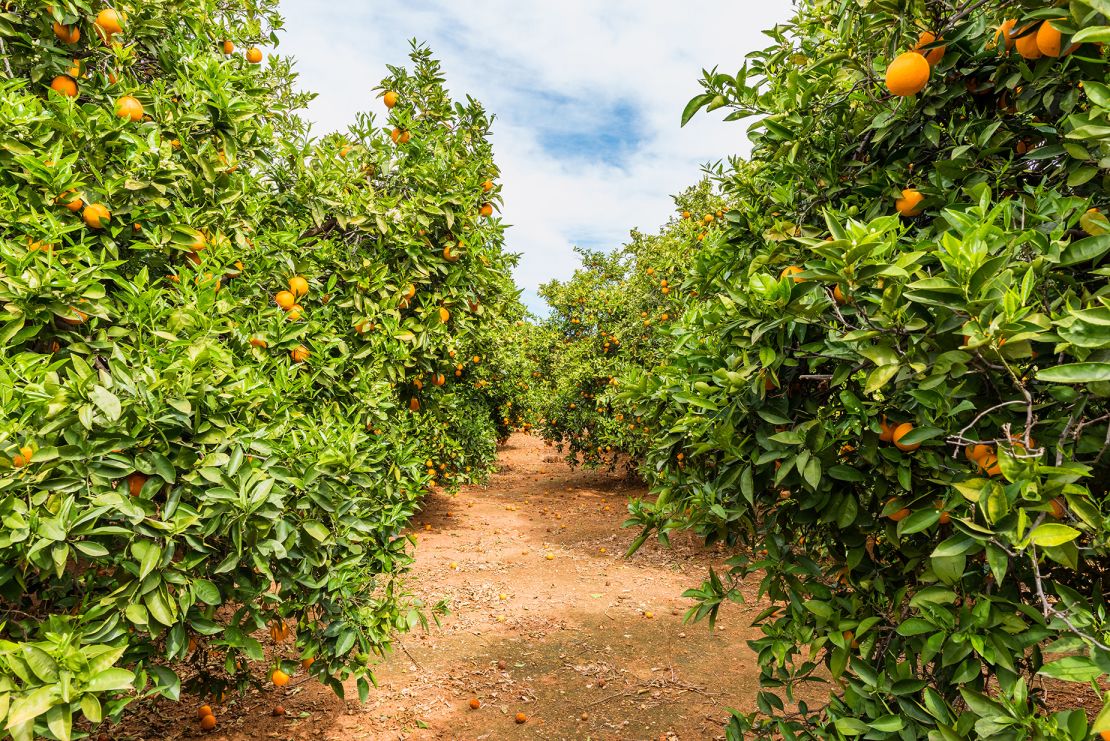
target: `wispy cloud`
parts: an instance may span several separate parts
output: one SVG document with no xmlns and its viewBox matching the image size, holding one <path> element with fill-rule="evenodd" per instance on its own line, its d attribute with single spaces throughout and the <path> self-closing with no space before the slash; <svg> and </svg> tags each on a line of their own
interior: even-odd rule
<svg viewBox="0 0 1110 741">
<path fill-rule="evenodd" d="M 680 130 L 678 117 L 687 100 L 699 92 L 697 81 L 703 68 L 737 69 L 745 52 L 767 45 L 761 31 L 787 18 L 791 10 L 789 1 L 661 3 L 653 0 L 562 0 L 556 4 L 489 0 L 461 3 L 427 0 L 402 3 L 370 3 L 353 0 L 286 0 L 282 5 L 288 25 L 278 52 L 295 55 L 304 88 L 320 93 L 308 111 L 321 132 L 344 129 L 359 111 L 378 106 L 369 91 L 385 74 L 385 64 L 404 64 L 410 38 L 428 43 L 443 62 L 449 86 L 455 96 L 474 95 L 496 116 L 492 138 L 502 175 L 505 219 L 510 225 L 507 248 L 523 254 L 516 278 L 533 310 L 545 311 L 534 290 L 545 280 L 569 276 L 577 265 L 573 244 L 617 247 L 632 227 L 650 228 L 665 221 L 673 205 L 670 196 L 696 181 L 702 164 L 747 151 L 744 127 L 702 115 Z"/>
</svg>

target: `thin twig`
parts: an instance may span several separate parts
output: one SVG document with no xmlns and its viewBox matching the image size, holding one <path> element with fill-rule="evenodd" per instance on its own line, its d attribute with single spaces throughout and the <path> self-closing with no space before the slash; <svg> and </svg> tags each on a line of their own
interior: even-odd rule
<svg viewBox="0 0 1110 741">
<path fill-rule="evenodd" d="M 1103 644 L 1093 637 L 1077 629 L 1065 613 L 1057 609 L 1049 603 L 1043 588 L 1042 578 L 1039 567 L 1036 546 L 1032 545 L 1030 549 L 1036 589 L 1042 606 L 1043 613 L 1045 618 L 1055 617 L 1060 619 L 1068 628 L 1074 634 L 1098 648 L 1104 651 L 1110 651 L 1110 647 Z"/>
</svg>

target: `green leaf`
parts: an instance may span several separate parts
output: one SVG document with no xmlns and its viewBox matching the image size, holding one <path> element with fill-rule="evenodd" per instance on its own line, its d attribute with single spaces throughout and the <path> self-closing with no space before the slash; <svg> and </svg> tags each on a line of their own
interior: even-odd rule
<svg viewBox="0 0 1110 741">
<path fill-rule="evenodd" d="M 1110 26 L 1090 26 L 1080 30 L 1072 36 L 1072 43 L 1106 43 L 1110 42 Z"/>
<path fill-rule="evenodd" d="M 105 692 L 126 690 L 132 688 L 135 677 L 133 672 L 120 668 L 110 668 L 93 676 L 88 682 L 86 690 L 90 692 Z"/>
<path fill-rule="evenodd" d="M 1071 541 L 1079 536 L 1079 531 L 1069 526 L 1057 523 L 1047 523 L 1039 526 L 1030 533 L 1029 540 L 1032 544 L 1042 546 L 1058 546 Z"/>
<path fill-rule="evenodd" d="M 9 711 L 6 728 L 11 729 L 16 726 L 35 719 L 47 712 L 55 703 L 60 701 L 57 695 L 59 689 L 58 685 L 45 685 L 13 699 Z"/>
<path fill-rule="evenodd" d="M 1099 259 L 1110 250 L 1110 234 L 1104 234 L 1076 240 L 1065 247 L 1061 253 L 1060 266 L 1070 266 Z"/>
<path fill-rule="evenodd" d="M 1038 673 L 1042 675 L 1070 682 L 1088 682 L 1101 676 L 1105 673 L 1089 658 L 1084 656 L 1068 656 L 1045 664 Z"/>
<path fill-rule="evenodd" d="M 106 388 L 99 385 L 95 385 L 89 394 L 90 399 L 105 415 L 109 420 L 114 422 L 120 419 L 122 409 L 119 399 Z"/>
<path fill-rule="evenodd" d="M 330 532 L 327 527 L 318 521 L 312 520 L 307 520 L 302 525 L 302 529 L 310 535 L 317 541 L 322 542 L 328 539 Z"/>
<path fill-rule="evenodd" d="M 192 586 L 193 592 L 197 599 L 209 605 L 218 605 L 222 603 L 222 598 L 218 588 L 212 581 L 201 579 L 193 582 Z"/>
<path fill-rule="evenodd" d="M 866 723 L 856 718 L 845 717 L 834 720 L 834 724 L 837 730 L 842 734 L 846 736 L 858 736 L 867 733 L 873 729 Z"/>
<path fill-rule="evenodd" d="M 1066 384 L 1089 383 L 1110 380 L 1110 363 L 1102 362 L 1083 362 L 1055 366 L 1039 370 L 1036 375 L 1038 379 L 1046 382 Z"/>
</svg>

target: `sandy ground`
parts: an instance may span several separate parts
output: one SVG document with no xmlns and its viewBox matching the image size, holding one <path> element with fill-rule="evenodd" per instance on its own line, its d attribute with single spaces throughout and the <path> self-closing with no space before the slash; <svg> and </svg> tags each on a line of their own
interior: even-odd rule
<svg viewBox="0 0 1110 741">
<path fill-rule="evenodd" d="M 572 470 L 538 439 L 516 434 L 500 451 L 500 470 L 486 486 L 467 487 L 456 496 L 432 495 L 414 523 L 419 541 L 410 587 L 429 604 L 446 598 L 451 611 L 440 626 L 402 636 L 398 650 L 377 670 L 378 687 L 362 705 L 351 682 L 345 704 L 312 679 L 235 698 L 214 707 L 220 723 L 214 732 L 204 733 L 195 720 L 196 698 L 132 707 L 131 719 L 110 736 L 114 739 L 313 739 L 347 741 L 387 739 L 721 739 L 728 708 L 753 709 L 759 670 L 745 640 L 758 634 L 749 626 L 758 606 L 724 606 L 715 631 L 705 623 L 684 625 L 681 618 L 692 602 L 680 594 L 701 582 L 709 566 L 722 567 L 723 553 L 680 538 L 670 550 L 650 542 L 628 560 L 622 556 L 638 531 L 622 528 L 628 498 L 645 494 L 641 488 L 615 476 Z M 275 718 L 271 710 L 280 703 L 287 715 Z"/>
</svg>

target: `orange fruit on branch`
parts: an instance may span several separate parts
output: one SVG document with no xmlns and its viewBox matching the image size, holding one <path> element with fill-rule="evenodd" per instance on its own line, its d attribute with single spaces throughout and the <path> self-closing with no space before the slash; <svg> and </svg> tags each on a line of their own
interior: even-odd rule
<svg viewBox="0 0 1110 741">
<path fill-rule="evenodd" d="M 58 75 L 51 80 L 50 88 L 61 95 L 68 97 L 75 97 L 78 93 L 78 88 L 77 84 L 73 78 L 67 75 Z"/>
<path fill-rule="evenodd" d="M 780 274 L 780 279 L 790 276 L 795 276 L 800 273 L 804 272 L 804 269 L 800 267 L 791 265 L 783 269 Z M 805 283 L 805 278 L 793 277 L 793 281 L 796 283 Z"/>
<path fill-rule="evenodd" d="M 383 96 L 383 101 L 386 107 L 391 109 L 397 104 L 399 97 L 397 93 L 392 91 L 387 91 Z"/>
<path fill-rule="evenodd" d="M 275 296 L 275 301 L 280 308 L 287 311 L 291 310 L 296 303 L 296 298 L 292 292 L 284 290 L 278 292 Z"/>
<path fill-rule="evenodd" d="M 1020 34 L 1014 41 L 1015 47 L 1021 57 L 1027 60 L 1035 60 L 1040 58 L 1044 55 L 1038 44 L 1037 37 L 1040 29 L 1032 30 L 1028 26 L 1017 33 Z"/>
<path fill-rule="evenodd" d="M 994 39 L 994 43 L 996 46 L 1000 38 L 1003 40 L 1005 48 L 1008 50 L 1012 48 L 1014 44 L 1013 34 L 1016 23 L 1016 19 L 1005 19 L 997 28 Z"/>
<path fill-rule="evenodd" d="M 53 31 L 58 40 L 65 44 L 74 44 L 78 42 L 81 36 L 80 29 L 75 25 L 65 25 L 58 22 L 53 22 Z"/>
<path fill-rule="evenodd" d="M 87 206 L 82 213 L 82 217 L 87 226 L 93 229 L 101 229 L 105 227 L 110 219 L 111 215 L 109 210 L 103 203 L 95 203 Z"/>
<path fill-rule="evenodd" d="M 279 668 L 274 670 L 271 675 L 271 680 L 276 687 L 284 687 L 289 683 L 290 679 L 289 675 L 287 674 Z"/>
<path fill-rule="evenodd" d="M 121 97 L 116 101 L 115 112 L 118 117 L 129 119 L 134 122 L 142 121 L 144 113 L 144 108 L 141 102 L 133 96 L 126 95 Z"/>
<path fill-rule="evenodd" d="M 923 47 L 936 43 L 938 39 L 931 31 L 923 31 L 918 38 L 917 44 L 914 49 L 923 55 L 930 67 L 933 67 L 941 61 L 946 51 L 946 46 L 941 46 L 925 51 L 921 51 Z"/>
<path fill-rule="evenodd" d="M 259 64 L 263 58 L 263 54 L 261 50 L 256 47 L 251 47 L 246 54 L 246 60 L 251 64 Z"/>
<path fill-rule="evenodd" d="M 911 423 L 907 422 L 901 424 L 894 428 L 892 435 L 892 441 L 898 449 L 907 452 L 912 452 L 920 447 L 920 443 L 904 443 L 900 441 L 915 429 Z"/>
<path fill-rule="evenodd" d="M 115 34 L 122 32 L 122 23 L 123 17 L 115 10 L 111 8 L 105 8 L 99 12 L 95 19 L 94 24 L 98 34 L 103 40 L 107 41 Z"/>
<path fill-rule="evenodd" d="M 1036 34 L 1036 44 L 1038 49 L 1044 56 L 1055 57 L 1059 57 L 1061 52 L 1061 44 L 1062 36 L 1061 32 L 1053 27 L 1051 21 L 1045 21 L 1040 26 Z"/>
<path fill-rule="evenodd" d="M 293 293 L 295 297 L 300 297 L 308 295 L 309 287 L 307 281 L 304 277 L 297 275 L 289 279 L 289 291 Z"/>
<path fill-rule="evenodd" d="M 898 213 L 903 217 L 910 218 L 918 215 L 922 213 L 924 209 L 919 205 L 924 199 L 924 195 L 915 189 L 903 189 L 901 198 L 896 199 L 895 206 Z"/>
<path fill-rule="evenodd" d="M 235 47 L 233 42 L 229 40 L 224 40 L 221 45 L 221 50 L 224 55 L 231 55 L 234 51 Z"/>
<path fill-rule="evenodd" d="M 133 472 L 128 478 L 128 486 L 129 492 L 132 497 L 138 497 L 149 477 L 139 472 Z"/>
<path fill-rule="evenodd" d="M 296 363 L 301 363 L 311 355 L 308 349 L 302 345 L 298 345 L 297 347 L 293 348 L 290 352 L 292 360 Z"/>
<path fill-rule="evenodd" d="M 886 71 L 886 85 L 892 96 L 905 97 L 915 95 L 925 88 L 928 82 L 931 70 L 930 64 L 920 52 L 910 51 L 899 55 L 891 62 Z"/>
<path fill-rule="evenodd" d="M 490 217 L 493 213 L 493 208 L 491 204 L 487 203 L 481 206 L 479 210 L 480 216 L 485 217 Z"/>
</svg>

